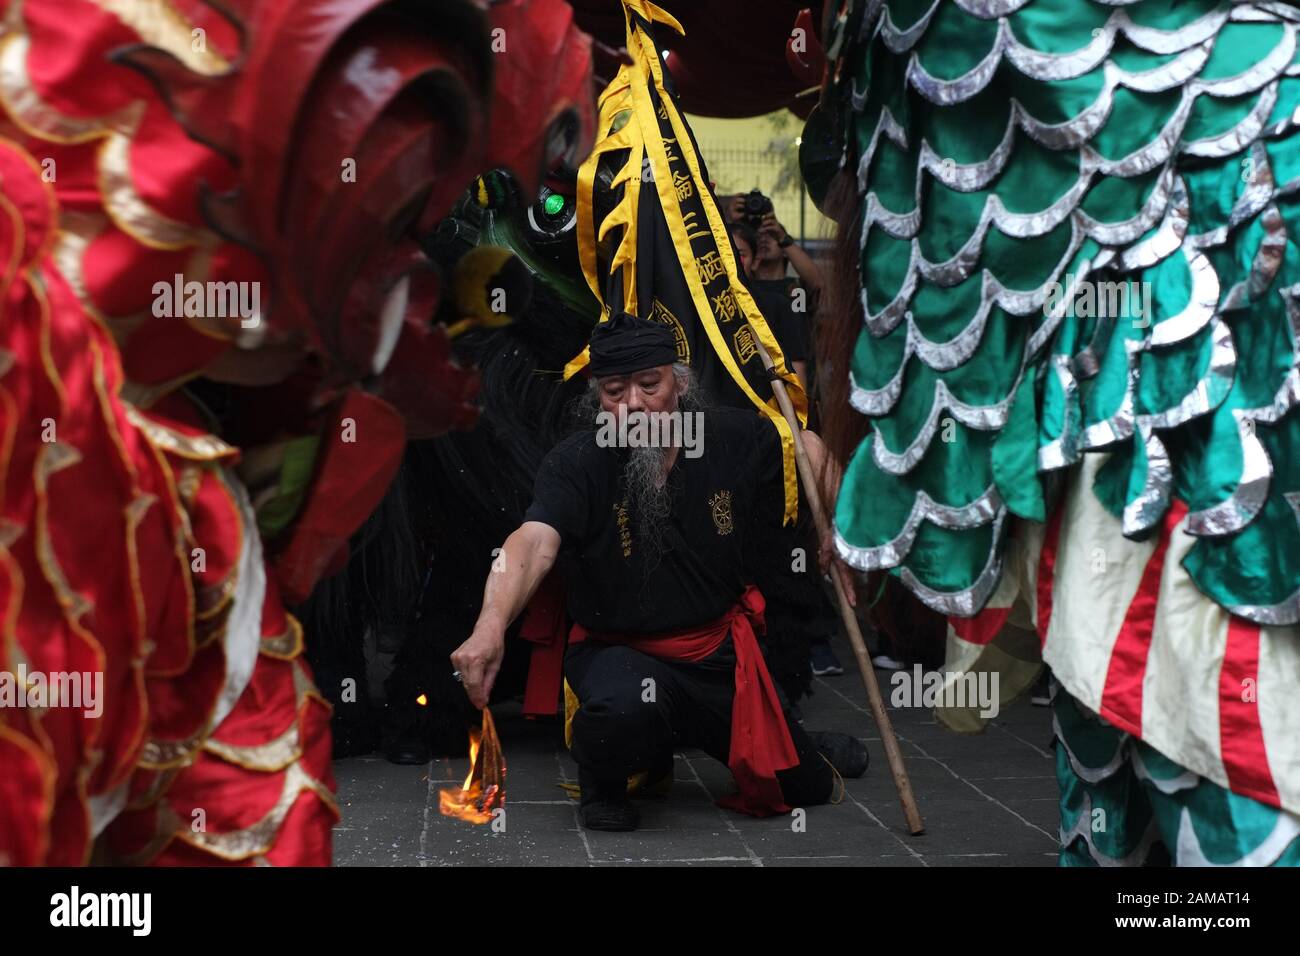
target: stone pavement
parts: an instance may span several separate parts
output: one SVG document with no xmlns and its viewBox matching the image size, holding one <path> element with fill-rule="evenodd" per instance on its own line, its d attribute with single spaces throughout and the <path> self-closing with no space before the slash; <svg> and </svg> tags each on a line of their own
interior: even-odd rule
<svg viewBox="0 0 1300 956">
<path fill-rule="evenodd" d="M 714 800 L 734 789 L 727 768 L 698 751 L 678 752 L 671 795 L 639 800 L 643 826 L 634 833 L 588 832 L 577 825 L 576 804 L 559 785 L 576 780 L 576 766 L 563 749 L 559 725 L 523 720 L 516 704 L 493 708 L 508 767 L 504 832 L 443 817 L 438 813 L 438 790 L 464 781 L 468 760 L 437 758 L 425 767 L 397 767 L 377 755 L 335 762 L 343 820 L 334 831 L 336 865 L 618 865 L 1055 866 L 1058 825 L 1050 710 L 1023 701 L 1003 710 L 983 735 L 960 736 L 939 725 L 928 708 L 890 710 L 927 830 L 922 837 L 909 836 L 856 669 L 841 676 L 815 679 L 813 697 L 803 702 L 806 728 L 850 731 L 868 742 L 873 764 L 864 779 L 850 780 L 840 804 L 808 808 L 801 830 L 793 817 L 754 819 L 716 808 Z M 888 702 L 888 672 L 876 671 Z M 847 664 L 853 657 L 842 644 L 835 649 Z"/>
</svg>

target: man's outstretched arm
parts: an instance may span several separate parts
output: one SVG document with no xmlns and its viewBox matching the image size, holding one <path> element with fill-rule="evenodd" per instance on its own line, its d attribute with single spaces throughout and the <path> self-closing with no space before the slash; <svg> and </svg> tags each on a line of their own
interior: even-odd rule
<svg viewBox="0 0 1300 956">
<path fill-rule="evenodd" d="M 558 555 L 561 541 L 559 533 L 547 524 L 527 520 L 507 538 L 487 579 L 482 610 L 471 635 L 451 656 L 452 665 L 460 673 L 466 693 L 475 707 L 482 708 L 486 705 L 503 657 L 505 632 L 511 623 L 523 610 L 541 582 L 553 566 Z"/>
</svg>

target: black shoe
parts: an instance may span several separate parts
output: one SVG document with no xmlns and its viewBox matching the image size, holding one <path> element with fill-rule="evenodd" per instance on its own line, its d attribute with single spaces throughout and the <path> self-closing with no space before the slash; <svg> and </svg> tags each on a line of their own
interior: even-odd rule
<svg viewBox="0 0 1300 956">
<path fill-rule="evenodd" d="M 579 778 L 581 791 L 579 817 L 585 829 L 618 832 L 625 832 L 637 829 L 639 822 L 639 814 L 628 798 L 626 779 L 608 782 L 600 782 L 591 774 L 580 767 Z"/>
<path fill-rule="evenodd" d="M 835 770 L 844 778 L 859 778 L 865 774 L 869 765 L 869 753 L 865 745 L 855 737 L 840 732 L 809 732 L 809 737 L 817 749 L 830 763 Z"/>
<path fill-rule="evenodd" d="M 810 650 L 812 672 L 816 676 L 837 676 L 844 674 L 844 668 L 834 653 L 828 641 L 824 639 L 811 644 Z"/>
</svg>

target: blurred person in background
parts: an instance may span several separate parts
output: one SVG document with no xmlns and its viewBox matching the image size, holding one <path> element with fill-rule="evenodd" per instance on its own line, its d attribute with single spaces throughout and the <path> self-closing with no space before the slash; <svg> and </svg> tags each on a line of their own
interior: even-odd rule
<svg viewBox="0 0 1300 956">
<path fill-rule="evenodd" d="M 807 394 L 809 387 L 807 368 L 808 343 L 806 327 L 801 317 L 795 314 L 790 296 L 785 290 L 784 283 L 755 280 L 754 275 L 756 251 L 762 241 L 753 228 L 743 221 L 728 222 L 728 231 L 736 247 L 739 263 L 755 301 L 776 338 L 784 356 Z"/>
<path fill-rule="evenodd" d="M 807 316 L 814 313 L 821 281 L 820 272 L 807 253 L 795 244 L 775 218 L 770 201 L 755 190 L 747 196 L 734 196 L 724 202 L 730 235 L 736 247 L 740 264 L 756 303 L 766 319 L 786 358 L 811 400 L 812 392 L 808 363 L 812 325 Z M 828 635 L 810 642 L 811 669 L 815 676 L 837 676 L 844 673 L 843 665 L 834 653 Z M 795 265 L 800 279 L 814 288 L 799 288 L 796 280 L 785 276 L 786 250 L 791 251 L 790 262 Z M 837 630 L 834 614 L 827 614 L 831 634 Z M 749 220 L 756 218 L 762 229 L 756 231 Z M 759 278 L 763 270 L 770 277 Z"/>
</svg>

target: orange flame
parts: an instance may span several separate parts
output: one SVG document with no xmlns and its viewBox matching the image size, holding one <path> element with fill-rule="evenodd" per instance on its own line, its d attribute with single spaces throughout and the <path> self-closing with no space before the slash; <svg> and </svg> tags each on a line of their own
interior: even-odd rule
<svg viewBox="0 0 1300 956">
<path fill-rule="evenodd" d="M 481 731 L 472 728 L 469 733 L 470 751 L 470 769 L 462 787 L 441 789 L 439 800 L 439 810 L 444 815 L 478 824 L 491 822 L 495 808 L 504 807 L 506 766 L 492 718 L 488 709 L 484 707 Z"/>
</svg>

